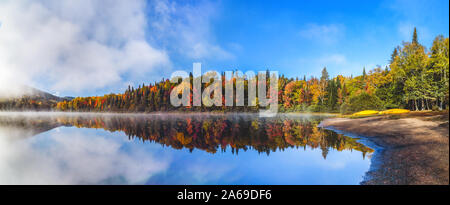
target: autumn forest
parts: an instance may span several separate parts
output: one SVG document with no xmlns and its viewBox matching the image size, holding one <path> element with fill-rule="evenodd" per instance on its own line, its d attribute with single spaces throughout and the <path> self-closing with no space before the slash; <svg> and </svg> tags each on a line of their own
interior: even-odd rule
<svg viewBox="0 0 450 205">
<path fill-rule="evenodd" d="M 320 77 L 306 77 L 288 78 L 283 75 L 278 76 L 278 111 L 283 112 L 331 112 L 350 113 L 369 109 L 378 110 L 394 108 L 403 108 L 411 110 L 437 110 L 448 109 L 449 103 L 449 38 L 441 35 L 437 36 L 429 49 L 420 43 L 415 28 L 411 41 L 405 42 L 395 48 L 388 58 L 390 63 L 385 67 L 378 66 L 372 69 L 362 68 L 362 74 L 358 76 L 348 76 L 338 75 L 334 77 L 330 77 L 325 66 Z M 185 106 L 175 107 L 170 104 L 170 93 L 177 83 L 171 83 L 168 79 L 164 79 L 159 82 L 141 85 L 136 88 L 131 86 L 123 93 L 89 97 L 77 97 L 72 99 L 52 100 L 35 99 L 30 97 L 25 97 L 17 99 L 0 100 L 0 110 L 44 110 L 90 112 L 148 112 L 171 111 L 186 111 L 253 112 L 259 110 L 257 106 L 228 107 L 224 106 L 201 107 Z M 248 95 L 248 80 L 244 80 L 244 87 L 246 99 Z M 210 85 L 209 83 L 202 83 L 202 89 Z M 191 86 L 194 77 L 190 73 Z M 225 83 L 225 78 L 222 74 L 222 82 Z M 189 91 L 192 97 L 192 85 Z"/>
</svg>

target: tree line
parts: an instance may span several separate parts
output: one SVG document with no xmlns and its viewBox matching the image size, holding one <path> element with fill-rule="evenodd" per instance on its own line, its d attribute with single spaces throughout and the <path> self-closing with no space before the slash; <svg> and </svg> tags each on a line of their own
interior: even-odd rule
<svg viewBox="0 0 450 205">
<path fill-rule="evenodd" d="M 278 96 L 279 112 L 297 111 L 326 112 L 336 112 L 349 113 L 367 109 L 375 109 L 404 108 L 412 110 L 437 110 L 448 109 L 449 100 L 449 39 L 440 35 L 435 38 L 429 51 L 419 43 L 416 29 L 414 29 L 413 37 L 411 42 L 405 42 L 400 46 L 396 47 L 390 57 L 389 65 L 384 68 L 378 66 L 367 72 L 364 67 L 361 76 L 352 77 L 339 75 L 331 79 L 326 68 L 323 68 L 321 78 L 314 77 L 299 79 L 288 78 L 283 75 L 279 76 L 278 89 Z M 241 107 L 228 107 L 222 106 L 204 107 L 173 107 L 170 103 L 170 91 L 178 84 L 165 80 L 149 85 L 142 85 L 137 88 L 129 87 L 124 94 L 111 94 L 99 97 L 86 97 L 62 102 L 57 105 L 57 110 L 83 111 L 142 112 L 169 111 L 173 110 L 186 111 L 257 111 L 258 107 L 245 106 Z M 246 97 L 248 96 L 248 79 L 245 79 L 244 86 Z M 202 90 L 210 84 L 202 84 Z M 190 74 L 191 86 L 194 77 Z M 190 91 L 192 102 L 192 85 Z M 224 76 L 221 82 L 225 82 Z"/>
<path fill-rule="evenodd" d="M 297 112 L 301 111 L 318 112 L 333 112 L 350 113 L 368 109 L 380 110 L 394 108 L 403 108 L 413 110 L 437 110 L 448 109 L 449 101 L 449 38 L 440 35 L 435 38 L 429 50 L 419 42 L 416 29 L 414 29 L 412 40 L 394 48 L 389 60 L 389 64 L 384 68 L 378 66 L 368 71 L 364 67 L 361 75 L 355 77 L 339 75 L 330 77 L 326 68 L 323 68 L 320 78 L 312 76 L 308 78 L 288 78 L 283 75 L 279 76 L 278 83 L 278 111 L 283 112 Z M 78 97 L 72 100 L 55 103 L 52 109 L 62 111 L 105 112 L 123 112 L 194 111 L 219 111 L 254 112 L 259 110 L 259 106 L 249 106 L 247 101 L 248 95 L 249 79 L 244 79 L 245 106 L 216 106 L 208 107 L 204 106 L 173 107 L 170 102 L 170 92 L 180 83 L 172 83 L 167 78 L 160 81 L 147 85 L 143 84 L 136 88 L 129 86 L 124 93 L 90 97 Z M 189 79 L 191 83 L 188 88 L 192 105 L 192 98 L 194 77 L 191 72 Z M 213 83 L 202 83 L 202 91 Z M 0 104 L 0 109 L 4 109 L 8 104 L 4 102 Z M 227 81 L 222 74 L 222 89 Z M 236 88 L 236 78 L 232 78 L 233 84 Z"/>
</svg>

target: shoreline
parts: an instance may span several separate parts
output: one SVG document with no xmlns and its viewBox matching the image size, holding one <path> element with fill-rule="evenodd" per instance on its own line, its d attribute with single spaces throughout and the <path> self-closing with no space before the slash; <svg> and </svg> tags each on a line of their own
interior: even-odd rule
<svg viewBox="0 0 450 205">
<path fill-rule="evenodd" d="M 425 116 L 417 116 L 417 112 L 410 116 L 406 115 L 399 119 L 392 119 L 388 116 L 379 116 L 355 119 L 341 118 L 328 118 L 322 121 L 319 126 L 328 129 L 355 137 L 361 138 L 376 150 L 373 156 L 369 170 L 367 171 L 361 184 L 365 185 L 384 184 L 434 184 L 449 185 L 449 156 L 448 113 L 443 115 Z"/>
<path fill-rule="evenodd" d="M 118 115 L 116 116 L 125 115 L 145 116 L 171 115 L 215 115 L 219 116 L 224 115 L 259 115 L 259 112 L 206 112 L 208 111 L 202 112 L 178 112 L 173 111 L 167 112 L 82 112 L 60 111 L 4 111 L 0 110 L 0 116 L 3 115 L 19 114 L 20 115 L 49 115 L 47 114 L 56 115 Z M 294 116 L 298 115 L 307 116 L 335 116 L 339 115 L 335 113 L 315 112 L 287 112 L 283 113 L 278 113 L 274 116 Z"/>
<path fill-rule="evenodd" d="M 359 138 L 362 143 L 375 150 L 372 156 L 369 170 L 364 174 L 362 184 L 449 184 L 449 152 L 448 119 L 448 111 L 446 112 L 411 112 L 410 114 L 396 115 L 381 115 L 370 117 L 353 119 L 345 118 L 340 118 L 330 113 L 280 113 L 276 116 L 306 116 L 325 115 L 330 117 L 323 120 L 318 126 L 354 138 Z M 259 113 L 139 113 L 112 113 L 104 112 L 100 113 L 90 112 L 0 112 L 0 116 L 13 114 L 19 116 L 36 116 L 47 115 L 51 116 L 66 115 L 101 115 L 112 116 L 116 115 L 153 116 L 190 115 L 254 115 Z"/>
</svg>

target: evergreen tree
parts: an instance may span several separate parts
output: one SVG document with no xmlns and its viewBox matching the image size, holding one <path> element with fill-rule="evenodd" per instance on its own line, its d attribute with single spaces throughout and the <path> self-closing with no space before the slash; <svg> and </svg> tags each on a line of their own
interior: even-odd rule
<svg viewBox="0 0 450 205">
<path fill-rule="evenodd" d="M 419 44 L 418 39 L 416 27 L 414 27 L 413 35 L 412 42 L 413 44 L 418 45 Z"/>
<path fill-rule="evenodd" d="M 363 71 L 362 76 L 365 81 L 366 76 L 366 72 L 365 67 L 363 67 Z"/>
<path fill-rule="evenodd" d="M 396 47 L 391 55 L 391 58 L 389 62 L 391 65 L 394 61 L 396 56 L 397 58 L 398 55 L 398 51 Z"/>
<path fill-rule="evenodd" d="M 326 68 L 323 68 L 320 79 L 312 76 L 308 80 L 304 74 L 303 79 L 296 77 L 288 78 L 281 74 L 278 81 L 279 96 L 278 101 L 280 110 L 304 110 L 319 111 L 323 110 L 336 111 L 339 106 L 343 107 L 352 105 L 351 99 L 358 99 L 357 105 L 371 104 L 367 100 L 378 99 L 375 107 L 379 108 L 380 101 L 385 108 L 394 108 L 401 107 L 413 110 L 437 108 L 444 109 L 448 107 L 449 101 L 449 37 L 437 36 L 434 41 L 429 53 L 425 52 L 425 47 L 418 43 L 417 29 L 414 29 L 412 41 L 396 47 L 390 56 L 389 64 L 384 70 L 379 66 L 367 72 L 364 66 L 362 75 L 346 77 L 339 75 L 331 80 Z M 0 109 L 55 109 L 63 111 L 122 112 L 147 112 L 176 110 L 181 111 L 211 111 L 215 110 L 228 111 L 257 111 L 258 108 L 247 106 L 249 79 L 244 80 L 244 99 L 246 106 L 229 108 L 223 106 L 203 107 L 173 107 L 170 103 L 170 92 L 175 85 L 164 79 L 148 86 L 142 84 L 135 88 L 130 84 L 123 94 L 108 94 L 103 96 L 87 97 L 79 97 L 69 101 L 49 103 L 26 97 L 9 101 L 0 101 Z M 194 77 L 190 72 L 189 77 L 191 82 L 190 93 L 192 98 Z M 369 108 L 360 105 L 358 109 Z M 206 84 L 202 83 L 201 88 L 205 88 Z M 353 111 L 357 109 L 346 109 Z"/>
</svg>

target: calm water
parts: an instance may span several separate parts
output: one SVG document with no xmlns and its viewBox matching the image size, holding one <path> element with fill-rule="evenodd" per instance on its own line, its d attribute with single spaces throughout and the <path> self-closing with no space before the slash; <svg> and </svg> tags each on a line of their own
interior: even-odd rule
<svg viewBox="0 0 450 205">
<path fill-rule="evenodd" d="M 282 115 L 272 118 L 259 118 L 258 115 L 245 114 L 210 115 L 202 114 L 180 115 L 171 114 L 137 115 L 37 113 L 0 113 L 0 184 L 359 184 L 370 165 L 370 158 L 373 150 L 360 143 L 355 139 L 331 131 L 318 128 L 318 124 L 326 116 L 292 115 Z"/>
</svg>

